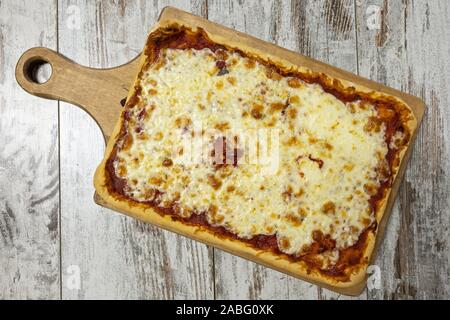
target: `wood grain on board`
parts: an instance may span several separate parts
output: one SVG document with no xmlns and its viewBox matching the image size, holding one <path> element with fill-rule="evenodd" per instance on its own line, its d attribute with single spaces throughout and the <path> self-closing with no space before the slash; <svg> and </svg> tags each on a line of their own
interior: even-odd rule
<svg viewBox="0 0 450 320">
<path fill-rule="evenodd" d="M 98 207 L 92 201 L 92 175 L 103 154 L 104 142 L 97 124 L 83 110 L 61 101 L 59 119 L 60 177 L 58 173 L 58 103 L 32 97 L 19 89 L 13 78 L 14 66 L 20 54 L 31 46 L 40 45 L 54 48 L 79 63 L 93 67 L 113 67 L 129 61 L 141 51 L 148 31 L 164 6 L 171 5 L 208 18 L 214 21 L 402 90 L 420 96 L 427 102 L 429 109 L 421 130 L 382 245 L 375 264 L 380 269 L 381 285 L 365 291 L 358 299 L 399 298 L 449 298 L 450 277 L 449 260 L 450 190 L 449 93 L 450 43 L 441 39 L 450 39 L 450 3 L 444 0 L 392 1 L 373 0 L 233 1 L 215 1 L 211 0 L 158 2 L 138 1 L 54 1 L 51 6 L 43 6 L 39 1 L 0 1 L 0 70 L 1 100 L 0 141 L 5 147 L 0 150 L 0 260 L 0 298 L 45 297 L 71 299 L 94 298 L 154 298 L 331 299 L 341 299 L 345 297 L 187 239 Z M 73 270 L 80 270 L 80 288 L 73 288 Z M 61 239 L 59 235 L 58 210 L 61 206 Z M 58 185 L 59 176 L 61 192 L 59 202 Z"/>
</svg>

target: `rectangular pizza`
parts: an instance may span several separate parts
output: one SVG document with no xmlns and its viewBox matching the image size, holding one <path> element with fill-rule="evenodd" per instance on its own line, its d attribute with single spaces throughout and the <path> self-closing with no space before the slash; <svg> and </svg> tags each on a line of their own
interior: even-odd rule
<svg viewBox="0 0 450 320">
<path fill-rule="evenodd" d="M 250 46 L 235 44 L 201 29 L 173 23 L 153 29 L 148 37 L 142 57 L 141 67 L 113 133 L 110 137 L 104 157 L 95 174 L 95 188 L 100 197 L 112 207 L 129 215 L 190 237 L 295 276 L 332 289 L 353 287 L 363 282 L 380 222 L 400 164 L 417 125 L 417 119 L 407 104 L 399 98 L 271 57 L 270 53 L 255 52 Z"/>
</svg>

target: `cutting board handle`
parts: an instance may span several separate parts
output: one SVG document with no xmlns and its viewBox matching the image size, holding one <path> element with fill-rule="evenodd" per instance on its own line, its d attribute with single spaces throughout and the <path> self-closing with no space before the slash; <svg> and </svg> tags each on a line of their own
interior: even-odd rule
<svg viewBox="0 0 450 320">
<path fill-rule="evenodd" d="M 34 95 L 50 99 L 58 99 L 57 95 L 54 91 L 59 89 L 66 84 L 63 82 L 68 80 L 64 73 L 71 71 L 69 71 L 74 63 L 65 57 L 50 49 L 41 47 L 36 47 L 28 50 L 20 57 L 16 66 L 16 79 L 20 86 L 26 91 Z M 49 63 L 53 69 L 49 79 L 43 83 L 38 83 L 34 78 L 33 72 L 35 68 L 44 63 Z"/>
<path fill-rule="evenodd" d="M 107 69 L 96 69 L 83 66 L 50 49 L 41 47 L 36 47 L 28 50 L 20 57 L 16 66 L 16 79 L 20 86 L 29 93 L 44 98 L 65 101 L 77 105 L 89 113 L 99 125 L 105 138 L 109 137 L 118 118 L 122 107 L 121 102 L 127 95 L 131 84 L 138 71 L 139 63 L 138 57 L 123 65 Z M 53 70 L 50 77 L 45 83 L 38 83 L 34 78 L 33 73 L 37 66 L 48 62 Z"/>
</svg>

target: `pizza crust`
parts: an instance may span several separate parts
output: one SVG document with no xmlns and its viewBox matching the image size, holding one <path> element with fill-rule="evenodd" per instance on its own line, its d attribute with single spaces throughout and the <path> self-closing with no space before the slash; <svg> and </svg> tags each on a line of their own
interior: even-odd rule
<svg viewBox="0 0 450 320">
<path fill-rule="evenodd" d="M 258 249 L 240 240 L 216 235 L 213 231 L 200 226 L 190 225 L 174 219 L 169 215 L 161 215 L 152 208 L 139 203 L 120 198 L 110 193 L 107 187 L 107 176 L 106 163 L 112 152 L 124 120 L 124 108 L 119 119 L 116 124 L 107 144 L 103 160 L 97 168 L 94 177 L 94 185 L 98 194 L 108 206 L 131 217 L 147 222 L 162 228 L 185 236 L 247 259 L 257 262 L 265 266 L 338 292 L 350 295 L 357 295 L 365 288 L 366 271 L 373 254 L 380 228 L 369 232 L 363 255 L 367 263 L 360 265 L 352 271 L 347 282 L 339 281 L 328 275 L 323 274 L 316 270 L 312 269 L 304 261 L 292 261 L 271 251 Z M 289 61 L 254 48 L 245 44 L 237 43 L 233 40 L 205 30 L 209 38 L 214 42 L 230 47 L 236 47 L 244 52 L 285 67 L 294 67 L 301 72 L 311 71 L 310 69 L 293 64 Z M 397 97 L 390 96 L 400 101 L 411 110 L 411 117 L 406 124 L 411 134 L 409 141 L 399 153 L 399 164 L 391 175 L 394 182 L 400 170 L 404 170 L 403 162 L 411 143 L 414 139 L 417 127 L 417 120 L 414 113 L 406 103 Z M 378 225 L 382 225 L 388 206 L 389 199 L 393 190 L 392 186 L 387 188 L 384 197 L 379 201 L 376 219 Z M 352 86 L 359 92 L 373 92 L 373 89 L 335 77 L 346 87 Z M 167 20 L 158 23 L 152 28 L 151 33 L 160 28 L 177 22 Z M 135 93 L 135 89 L 139 82 L 139 77 L 137 76 L 128 94 L 127 103 Z M 143 53 L 141 57 L 140 71 L 145 64 L 148 57 Z"/>
</svg>

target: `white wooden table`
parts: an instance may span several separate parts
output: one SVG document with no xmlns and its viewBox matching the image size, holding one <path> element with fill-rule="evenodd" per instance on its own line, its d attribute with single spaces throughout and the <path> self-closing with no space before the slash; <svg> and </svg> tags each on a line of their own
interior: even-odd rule
<svg viewBox="0 0 450 320">
<path fill-rule="evenodd" d="M 164 6 L 171 5 L 332 64 L 421 97 L 426 101 L 428 109 L 386 233 L 386 237 L 375 263 L 381 272 L 381 286 L 364 291 L 359 299 L 400 298 L 450 298 L 450 0 L 398 0 L 286 1 L 278 0 L 226 1 L 204 0 L 178 1 L 135 1 L 1 0 L 0 5 L 0 299 L 21 298 L 80 299 L 98 298 L 191 299 L 265 298 L 270 299 L 343 299 L 347 298 L 173 234 L 99 207 L 93 203 L 92 175 L 104 152 L 104 142 L 97 124 L 83 111 L 69 104 L 36 98 L 25 93 L 15 82 L 14 66 L 21 53 L 32 46 L 44 46 L 57 50 L 77 62 L 94 67 L 111 67 L 127 62 L 138 54 L 143 46 L 147 32 Z"/>
</svg>

